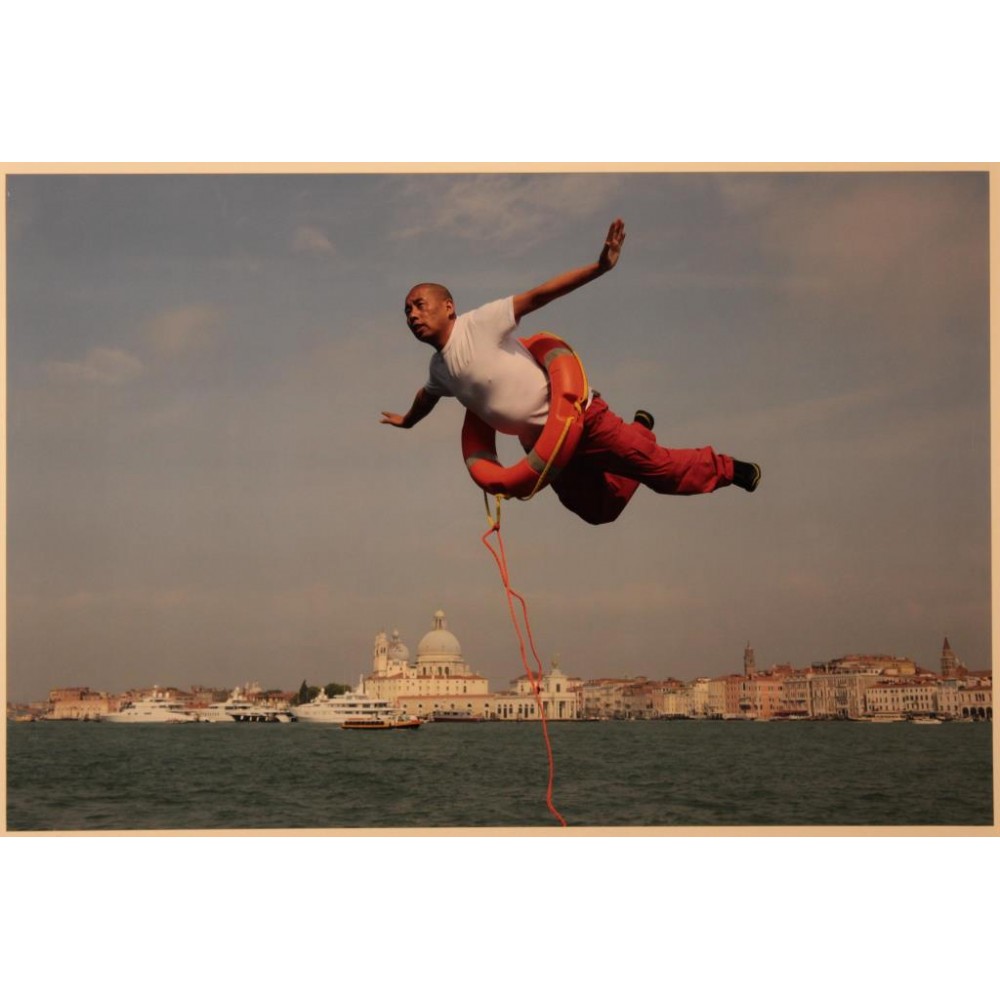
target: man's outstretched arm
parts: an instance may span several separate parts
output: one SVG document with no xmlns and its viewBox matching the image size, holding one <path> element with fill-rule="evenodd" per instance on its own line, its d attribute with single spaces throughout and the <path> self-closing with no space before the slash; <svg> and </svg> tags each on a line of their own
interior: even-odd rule
<svg viewBox="0 0 1000 1000">
<path fill-rule="evenodd" d="M 513 305 L 515 320 L 519 321 L 521 317 L 578 288 L 610 270 L 617 264 L 625 237 L 625 228 L 622 219 L 616 219 L 610 226 L 605 243 L 599 258 L 596 262 L 561 274 L 530 290 L 514 296 Z"/>
<path fill-rule="evenodd" d="M 430 413 L 440 398 L 426 391 L 424 387 L 420 387 L 408 412 L 404 415 L 383 411 L 380 422 L 407 429 L 412 427 Z"/>
</svg>

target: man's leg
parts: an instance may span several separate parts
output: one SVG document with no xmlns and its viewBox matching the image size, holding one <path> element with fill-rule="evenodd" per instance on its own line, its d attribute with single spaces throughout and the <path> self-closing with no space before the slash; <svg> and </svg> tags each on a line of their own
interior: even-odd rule
<svg viewBox="0 0 1000 1000">
<path fill-rule="evenodd" d="M 585 434 L 564 475 L 578 462 L 594 469 L 639 482 L 659 493 L 679 495 L 705 494 L 734 482 L 735 471 L 733 459 L 708 447 L 692 449 L 670 449 L 661 447 L 650 429 L 639 422 L 627 424 L 611 410 L 600 397 L 595 396 L 586 414 Z"/>
<path fill-rule="evenodd" d="M 638 481 L 606 472 L 592 466 L 585 460 L 578 461 L 574 458 L 552 483 L 552 488 L 564 506 L 592 525 L 606 524 L 615 520 L 624 509 L 640 485 Z"/>
</svg>

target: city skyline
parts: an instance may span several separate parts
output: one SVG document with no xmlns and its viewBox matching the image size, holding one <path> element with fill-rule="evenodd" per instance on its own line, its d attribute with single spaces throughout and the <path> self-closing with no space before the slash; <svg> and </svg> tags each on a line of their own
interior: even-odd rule
<svg viewBox="0 0 1000 1000">
<path fill-rule="evenodd" d="M 522 721 L 539 713 L 552 720 L 607 718 L 808 719 L 840 719 L 896 721 L 915 718 L 940 722 L 949 719 L 992 721 L 992 671 L 970 671 L 945 637 L 936 673 L 907 658 L 881 654 L 853 654 L 803 667 L 782 663 L 758 669 L 752 645 L 744 647 L 742 671 L 688 679 L 617 675 L 613 668 L 586 679 L 564 671 L 556 659 L 538 674 L 521 674 L 491 691 L 489 680 L 465 662 L 458 639 L 448 628 L 442 611 L 436 612 L 433 629 L 421 638 L 414 657 L 398 631 L 376 633 L 371 664 L 356 686 L 302 682 L 298 691 L 279 690 L 253 680 L 229 691 L 194 684 L 187 690 L 172 684 L 135 687 L 125 692 L 95 691 L 83 685 L 50 690 L 47 701 L 7 707 L 17 721 L 100 720 L 132 705 L 133 699 L 173 702 L 187 721 L 232 721 L 201 713 L 233 698 L 238 712 L 257 700 L 277 711 L 289 708 L 294 722 L 300 705 L 318 699 L 305 721 L 339 722 L 338 713 L 327 713 L 327 697 L 373 698 L 410 717 L 425 717 L 437 711 L 458 712 L 483 720 Z M 263 715 L 248 719 L 242 721 L 283 721 Z"/>
<path fill-rule="evenodd" d="M 683 681 L 676 678 L 622 677 L 609 670 L 597 678 L 583 679 L 564 672 L 555 660 L 544 673 L 517 676 L 499 691 L 463 660 L 459 639 L 446 629 L 442 612 L 435 614 L 435 628 L 421 639 L 414 659 L 398 632 L 376 634 L 371 667 L 353 690 L 347 685 L 308 685 L 304 679 L 298 691 L 280 691 L 252 681 L 229 692 L 193 685 L 187 691 L 172 685 L 134 688 L 126 692 L 99 692 L 83 686 L 50 690 L 47 701 L 8 707 L 8 717 L 17 721 L 157 721 L 147 716 L 154 708 L 169 709 L 158 721 L 324 722 L 340 724 L 347 703 L 333 704 L 346 698 L 355 709 L 365 700 L 411 719 L 432 719 L 436 713 L 452 713 L 451 719 L 512 722 L 543 718 L 558 721 L 609 719 L 657 719 L 914 721 L 933 725 L 948 721 L 992 721 L 992 672 L 969 671 L 945 637 L 937 673 L 922 668 L 910 659 L 884 655 L 851 655 L 801 668 L 786 663 L 759 670 L 751 644 L 743 650 L 743 671 Z M 247 711 L 249 703 L 264 705 L 261 711 Z"/>
<path fill-rule="evenodd" d="M 547 675 L 553 666 L 557 666 L 572 680 L 614 679 L 623 682 L 645 680 L 654 683 L 677 681 L 684 683 L 748 673 L 748 653 L 750 666 L 749 673 L 765 674 L 787 668 L 804 671 L 854 659 L 891 660 L 913 663 L 919 673 L 944 676 L 943 662 L 946 655 L 963 669 L 974 673 L 992 672 L 992 663 L 980 666 L 967 663 L 955 650 L 948 637 L 944 635 L 937 659 L 930 663 L 919 662 L 912 657 L 885 650 L 858 650 L 842 651 L 827 660 L 814 659 L 800 663 L 783 660 L 761 663 L 756 659 L 756 647 L 749 640 L 739 651 L 739 661 L 712 674 L 694 669 L 673 673 L 668 672 L 618 671 L 612 663 L 578 672 L 562 661 L 558 653 L 549 658 L 542 658 L 542 673 Z M 288 688 L 269 684 L 266 677 L 245 677 L 219 686 L 194 677 L 186 683 L 175 683 L 169 678 L 155 680 L 139 679 L 126 690 L 211 690 L 220 691 L 255 686 L 264 691 L 295 692 L 304 684 L 321 687 L 332 683 L 354 688 L 362 678 L 371 676 L 372 664 L 368 662 L 357 669 L 353 675 L 343 672 L 338 676 L 306 676 Z M 510 673 L 505 674 L 500 669 L 486 674 L 474 664 L 466 663 L 472 673 L 486 677 L 491 686 L 499 690 L 516 684 L 525 677 L 523 666 L 513 663 Z M 396 628 L 379 630 L 391 634 L 392 639 L 407 645 L 407 637 Z M 80 681 L 61 685 L 68 690 L 92 688 L 89 684 Z M 30 698 L 17 699 L 17 703 L 42 702 L 45 692 Z M 123 691 L 101 691 L 109 695 L 126 693 Z M 413 663 L 415 658 L 411 651 L 409 662 Z M 8 704 L 15 704 L 14 700 L 8 697 Z"/>
<path fill-rule="evenodd" d="M 8 177 L 8 700 L 26 700 L 71 679 L 101 690 L 153 675 L 226 687 L 255 676 L 291 689 L 305 677 L 349 681 L 367 668 L 372 633 L 395 627 L 415 641 L 438 606 L 446 611 L 471 667 L 499 684 L 509 681 L 518 653 L 496 567 L 478 539 L 486 527 L 482 497 L 465 472 L 458 447 L 461 407 L 449 400 L 411 432 L 378 425 L 381 409 L 404 410 L 425 377 L 431 352 L 413 341 L 402 320 L 402 296 L 418 280 L 443 280 L 465 310 L 596 258 L 610 218 L 623 217 L 629 233 L 618 269 L 521 323 L 521 334 L 552 328 L 576 346 L 595 385 L 622 414 L 648 408 L 665 445 L 707 445 L 763 465 L 759 493 L 664 499 L 642 490 L 618 523 L 597 530 L 574 520 L 549 491 L 527 504 L 504 504 L 503 527 L 514 587 L 526 596 L 543 663 L 612 662 L 637 674 L 686 677 L 738 669 L 743 645 L 752 639 L 761 662 L 806 664 L 854 652 L 903 655 L 932 670 L 945 635 L 971 669 L 990 669 L 989 546 L 987 175 L 982 172 L 731 173 Z"/>
</svg>

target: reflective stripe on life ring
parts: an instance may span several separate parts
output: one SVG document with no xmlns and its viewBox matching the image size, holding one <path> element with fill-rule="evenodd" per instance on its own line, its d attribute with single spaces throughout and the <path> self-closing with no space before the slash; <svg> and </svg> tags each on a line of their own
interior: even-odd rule
<svg viewBox="0 0 1000 1000">
<path fill-rule="evenodd" d="M 474 481 L 489 494 L 527 499 L 554 479 L 573 455 L 583 430 L 583 413 L 589 390 L 586 374 L 577 355 L 565 341 L 550 332 L 542 332 L 520 341 L 547 373 L 550 391 L 550 405 L 546 423 L 532 450 L 516 464 L 506 467 L 500 464 L 496 450 L 496 431 L 471 411 L 467 411 L 462 431 L 462 449 L 466 465 Z"/>
</svg>

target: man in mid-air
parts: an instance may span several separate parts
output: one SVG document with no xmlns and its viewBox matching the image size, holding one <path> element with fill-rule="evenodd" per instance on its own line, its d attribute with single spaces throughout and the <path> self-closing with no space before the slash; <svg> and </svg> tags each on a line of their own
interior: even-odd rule
<svg viewBox="0 0 1000 1000">
<path fill-rule="evenodd" d="M 498 432 L 517 436 L 526 450 L 530 450 L 545 424 L 549 407 L 548 376 L 514 334 L 522 317 L 610 271 L 617 264 L 625 237 L 624 223 L 619 219 L 611 224 L 598 261 L 564 273 L 526 292 L 494 301 L 459 316 L 451 293 L 442 285 L 424 282 L 413 287 L 406 297 L 404 311 L 411 334 L 434 349 L 427 383 L 419 389 L 407 414 L 383 411 L 381 422 L 409 429 L 429 414 L 442 396 L 453 396 Z M 600 524 L 616 520 L 641 483 L 660 494 L 685 495 L 708 493 L 724 486 L 736 485 L 749 492 L 756 490 L 761 475 L 759 466 L 716 453 L 712 448 L 681 449 L 660 447 L 653 432 L 654 417 L 645 410 L 637 411 L 631 423 L 626 423 L 610 409 L 598 392 L 591 393 L 584 414 L 584 431 L 572 456 L 552 485 L 562 504 L 589 523 Z"/>
</svg>

